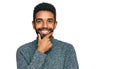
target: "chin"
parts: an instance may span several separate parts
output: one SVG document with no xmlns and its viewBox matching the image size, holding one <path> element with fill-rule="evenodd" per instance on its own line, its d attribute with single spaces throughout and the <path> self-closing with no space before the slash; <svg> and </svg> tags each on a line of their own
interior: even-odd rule
<svg viewBox="0 0 120 69">
<path fill-rule="evenodd" d="M 42 39 L 48 34 L 39 34 L 41 35 L 41 39 Z"/>
</svg>

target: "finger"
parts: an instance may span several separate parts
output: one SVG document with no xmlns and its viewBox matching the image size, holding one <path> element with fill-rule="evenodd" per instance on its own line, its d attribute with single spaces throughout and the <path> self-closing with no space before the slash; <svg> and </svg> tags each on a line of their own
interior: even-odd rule
<svg viewBox="0 0 120 69">
<path fill-rule="evenodd" d="M 38 39 L 41 40 L 41 36 L 38 32 Z"/>
<path fill-rule="evenodd" d="M 53 47 L 52 46 L 52 44 L 49 44 L 49 48 Z"/>
<path fill-rule="evenodd" d="M 50 38 L 52 36 L 53 32 L 52 32 L 48 34 L 44 37 L 46 38 Z"/>
</svg>

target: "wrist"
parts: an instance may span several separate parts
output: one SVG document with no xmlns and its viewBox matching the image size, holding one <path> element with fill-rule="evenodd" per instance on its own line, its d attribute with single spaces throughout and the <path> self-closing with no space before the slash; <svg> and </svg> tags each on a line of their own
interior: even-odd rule
<svg viewBox="0 0 120 69">
<path fill-rule="evenodd" d="M 46 52 L 42 50 L 40 50 L 42 49 L 37 49 L 38 51 L 44 54 Z"/>
</svg>

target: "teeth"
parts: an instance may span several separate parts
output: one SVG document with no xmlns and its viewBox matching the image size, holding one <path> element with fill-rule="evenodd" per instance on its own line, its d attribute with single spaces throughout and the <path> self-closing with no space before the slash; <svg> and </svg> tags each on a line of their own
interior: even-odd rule
<svg viewBox="0 0 120 69">
<path fill-rule="evenodd" d="M 41 33 L 46 34 L 50 32 L 47 30 L 42 30 Z"/>
</svg>

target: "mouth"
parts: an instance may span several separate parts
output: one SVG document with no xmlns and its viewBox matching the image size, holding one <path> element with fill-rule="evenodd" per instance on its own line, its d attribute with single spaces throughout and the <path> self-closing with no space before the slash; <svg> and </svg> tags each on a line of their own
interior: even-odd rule
<svg viewBox="0 0 120 69">
<path fill-rule="evenodd" d="M 38 33 L 42 36 L 40 37 L 43 38 L 48 34 L 54 31 L 53 29 L 49 28 L 38 28 L 36 31 L 37 35 Z"/>
<path fill-rule="evenodd" d="M 42 30 L 38 32 L 41 34 L 47 34 L 51 32 L 48 30 Z"/>
<path fill-rule="evenodd" d="M 49 28 L 38 28 L 36 31 L 41 34 L 50 34 L 48 33 L 53 32 L 53 29 Z"/>
<path fill-rule="evenodd" d="M 37 32 L 40 33 L 41 37 L 42 40 L 46 35 L 50 33 L 50 31 L 48 30 L 42 30 Z"/>
</svg>

